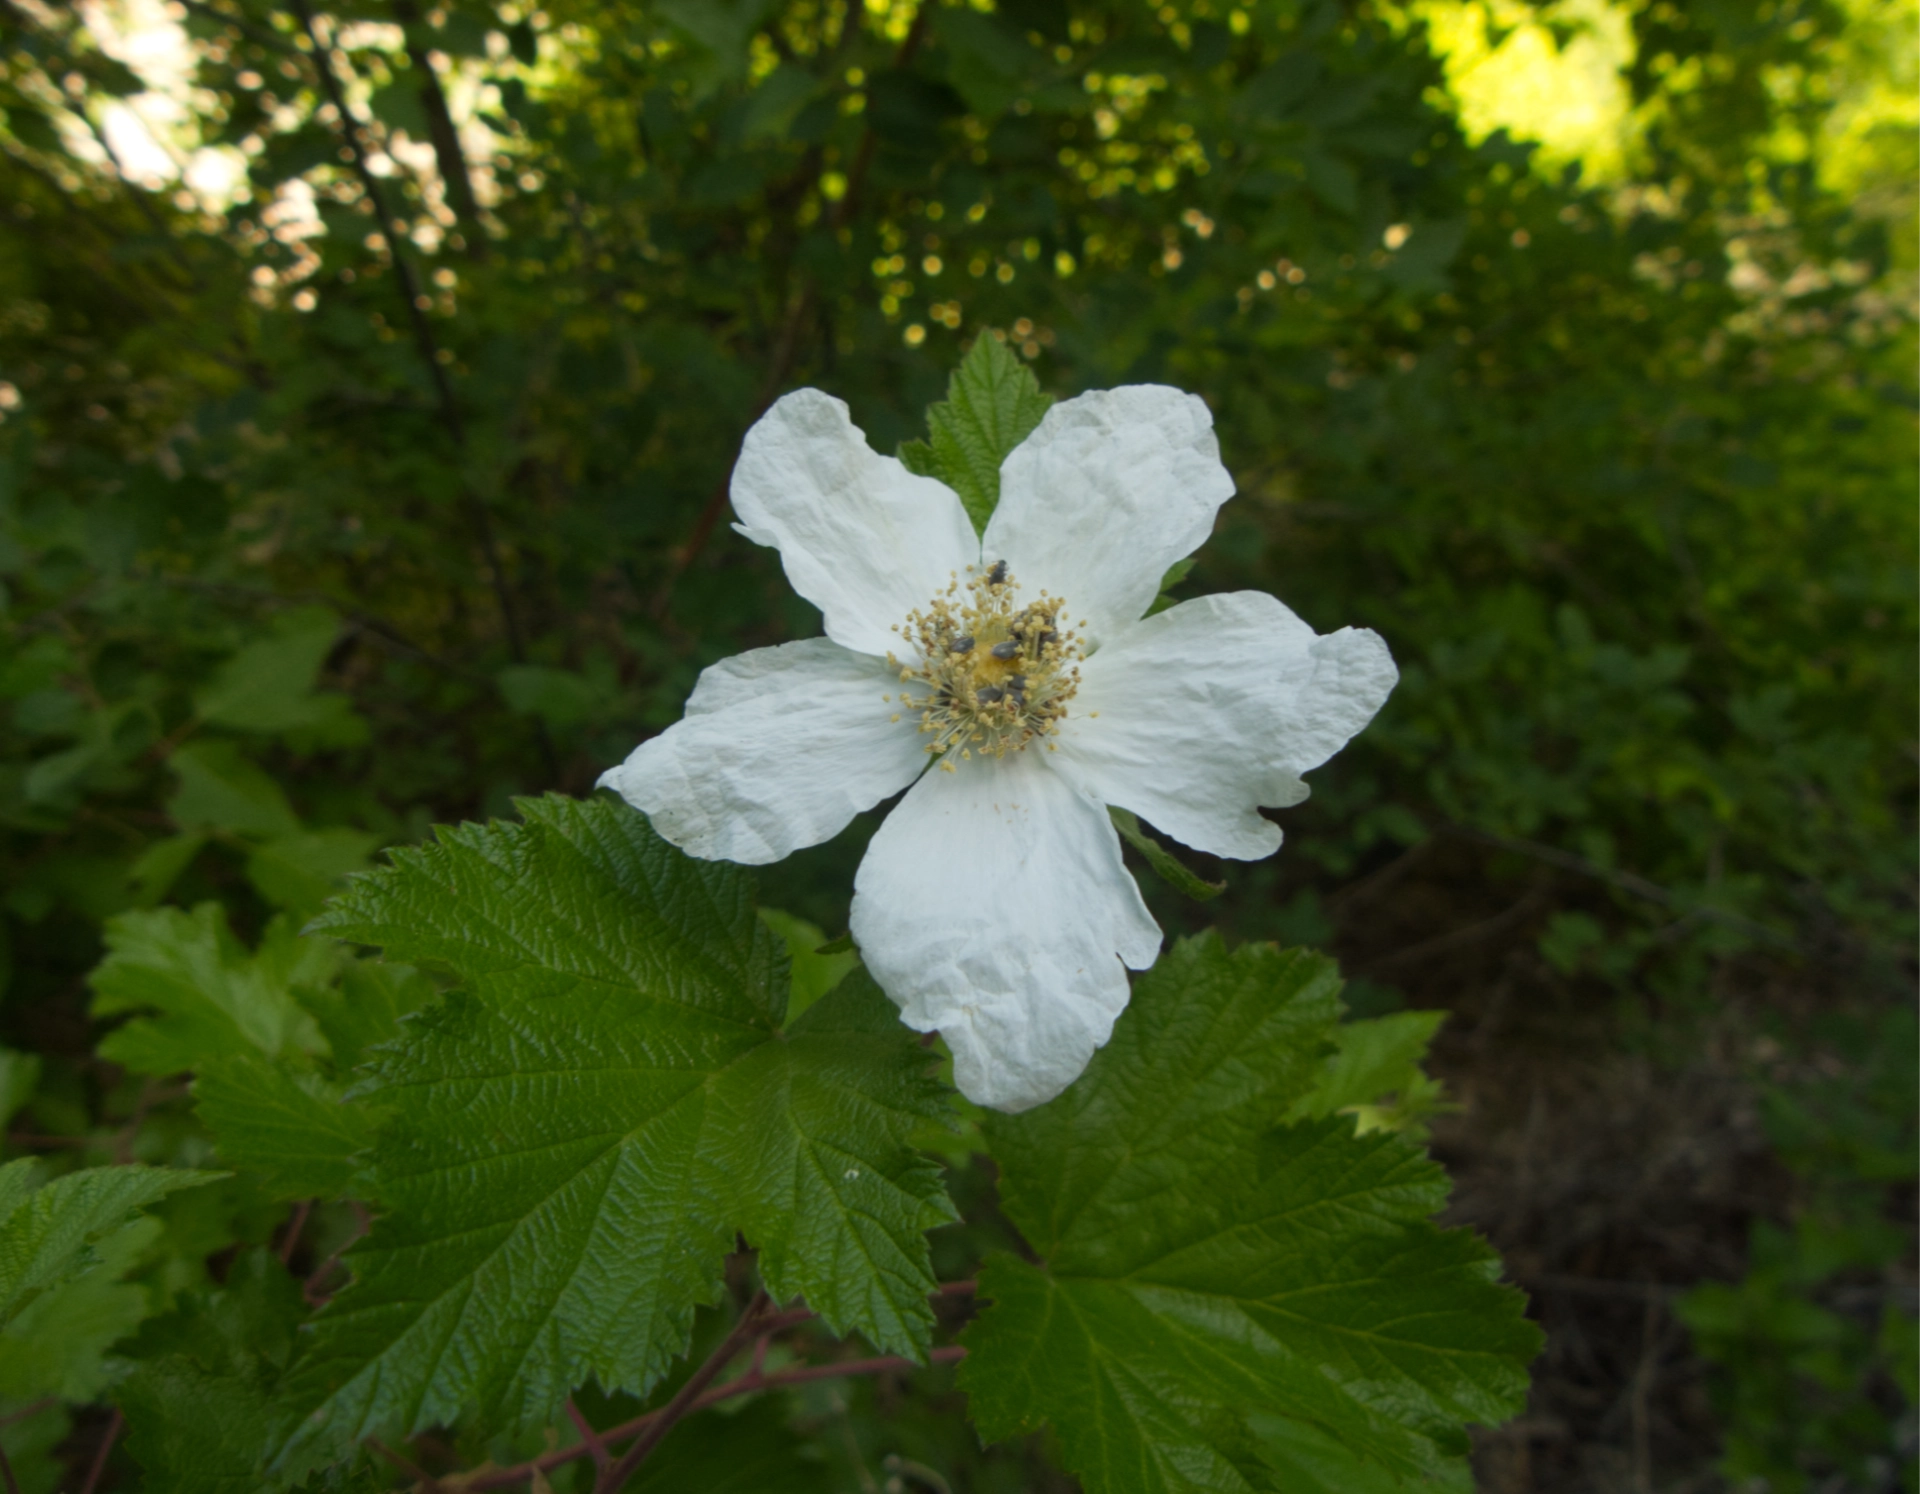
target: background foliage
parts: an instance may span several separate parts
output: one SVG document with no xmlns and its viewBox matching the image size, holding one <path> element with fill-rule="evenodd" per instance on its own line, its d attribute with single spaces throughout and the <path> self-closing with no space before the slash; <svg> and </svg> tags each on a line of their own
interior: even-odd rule
<svg viewBox="0 0 1920 1494">
<path fill-rule="evenodd" d="M 725 475 L 743 429 L 779 391 L 812 383 L 844 397 L 880 449 L 927 435 L 920 421 L 971 337 L 1001 334 L 1052 392 L 1162 379 L 1206 395 L 1241 490 L 1180 592 L 1268 588 L 1320 628 L 1366 623 L 1389 638 L 1404 680 L 1379 722 L 1317 780 L 1274 862 L 1196 869 L 1230 887 L 1202 911 L 1150 888 L 1164 925 L 1333 949 L 1362 1013 L 1447 1009 L 1434 1060 L 1454 1113 L 1405 1069 L 1388 1085 L 1463 1180 L 1454 1215 L 1492 1233 L 1549 1332 L 1529 1415 L 1479 1446 L 1485 1488 L 1751 1487 L 1913 1488 L 1914 261 L 1910 27 L 1897 7 L 1810 0 L 1667 0 L 1631 7 L 1029 0 L 852 6 L 829 0 L 335 7 L 185 0 L 165 141 L 190 167 L 163 173 L 122 112 L 156 96 L 109 16 L 9 0 L 0 91 L 0 574 L 6 587 L 0 730 L 0 1094 L 10 1158 L 231 1168 L 94 1242 L 100 1264 L 32 1305 L 59 1349 L 10 1326 L 0 1435 L 26 1488 L 78 1485 L 123 1413 L 98 1484 L 167 1486 L 152 1426 L 246 1380 L 264 1396 L 292 1344 L 282 1250 L 316 1297 L 360 1220 L 356 1180 L 348 1072 L 432 993 L 424 977 L 295 937 L 343 875 L 437 822 L 506 814 L 515 793 L 585 790 L 727 653 L 816 631 L 769 556 L 726 532 Z M 822 1486 L 1044 1487 L 1047 1445 L 980 1454 L 937 1372 L 796 1395 L 729 1424 L 741 1465 L 787 1422 L 817 1432 Z M 1611 144 L 1530 146 L 1495 126 L 1482 84 L 1532 48 L 1607 64 Z M 804 951 L 843 927 L 869 818 L 760 879 Z M 961 1139 L 948 1185 L 974 1226 L 931 1236 L 943 1279 L 1013 1237 Z M 217 1145 L 223 1115 L 275 1113 L 324 1145 L 292 1171 Z"/>
</svg>

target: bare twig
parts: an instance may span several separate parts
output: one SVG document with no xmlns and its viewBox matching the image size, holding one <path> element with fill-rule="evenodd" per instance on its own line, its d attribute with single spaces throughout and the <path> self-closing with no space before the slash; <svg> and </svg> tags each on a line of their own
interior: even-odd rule
<svg viewBox="0 0 1920 1494">
<path fill-rule="evenodd" d="M 1797 939 L 1732 912 L 1693 903 L 1671 890 L 1631 872 L 1606 868 L 1584 857 L 1547 845 L 1454 823 L 1442 827 L 1453 834 L 1525 856 L 1592 879 L 1602 881 L 1643 898 L 1677 910 L 1725 924 L 1763 942 L 1797 950 L 1802 947 Z"/>
<path fill-rule="evenodd" d="M 0 1416 L 0 1429 L 30 1418 L 59 1404 L 58 1398 L 49 1396 L 41 1398 L 15 1410 Z"/>
<path fill-rule="evenodd" d="M 764 1291 L 759 1292 L 730 1332 L 637 1438 L 617 1462 L 601 1473 L 594 1494 L 617 1494 L 675 1423 L 691 1411 L 699 1397 L 746 1343 L 761 1331 L 765 1321 L 771 1314 L 772 1303 Z"/>
<path fill-rule="evenodd" d="M 105 1469 L 110 1454 L 124 1422 L 123 1413 L 115 1407 L 84 1482 L 81 1487 L 80 1494 L 94 1494 Z"/>
<path fill-rule="evenodd" d="M 416 1485 L 432 1494 L 439 1489 L 438 1481 L 402 1455 L 377 1439 L 369 1439 L 366 1445 L 378 1455 L 415 1481 Z"/>
<path fill-rule="evenodd" d="M 597 1469 L 604 1472 L 611 1461 L 611 1456 L 601 1436 L 579 1410 L 570 1396 L 566 1403 L 566 1411 L 581 1436 L 582 1440 L 588 1449 Z"/>
<path fill-rule="evenodd" d="M 419 40 L 420 14 L 412 0 L 393 0 L 392 8 L 405 33 L 407 53 L 420 80 L 419 91 L 434 151 L 451 206 L 464 229 L 469 256 L 477 260 L 486 258 L 486 241 L 468 166 L 430 52 Z"/>
<path fill-rule="evenodd" d="M 4 1478 L 6 1494 L 21 1494 L 21 1490 L 5 1452 L 4 1448 L 0 1448 L 0 1477 Z"/>
<path fill-rule="evenodd" d="M 304 1200 L 297 1204 L 278 1253 L 278 1259 L 283 1266 L 290 1262 L 296 1250 L 302 1233 L 313 1207 L 313 1200 Z"/>
<path fill-rule="evenodd" d="M 897 1355 L 786 1369 L 770 1375 L 744 1375 L 700 1394 L 687 1410 L 687 1415 L 734 1397 L 820 1380 L 920 1369 L 916 1362 Z M 537 1472 L 543 1475 L 591 1453 L 585 1442 L 520 1464 L 469 1477 L 461 1487 L 474 1492 L 506 1488 L 530 1481 Z M 599 1434 L 604 1445 L 622 1442 L 650 1427 L 664 1412 L 655 1410 Z M 928 1356 L 931 1364 L 955 1363 L 966 1357 L 966 1348 L 956 1345 L 933 1349 Z"/>
<path fill-rule="evenodd" d="M 312 47 L 314 71 L 322 89 L 339 118 L 342 137 L 361 187 L 374 210 L 386 243 L 413 335 L 438 399 L 441 419 L 457 449 L 464 451 L 466 443 L 464 421 L 425 308 L 427 300 L 411 260 L 402 248 L 405 225 L 389 213 L 379 182 L 371 170 L 366 147 L 372 132 L 351 109 L 333 67 L 332 50 L 320 37 L 309 0 L 292 0 L 292 6 Z M 511 652 L 517 663 L 525 660 L 524 641 L 517 613 L 508 587 L 489 511 L 463 480 L 461 486 L 465 507 L 486 561 Z"/>
</svg>

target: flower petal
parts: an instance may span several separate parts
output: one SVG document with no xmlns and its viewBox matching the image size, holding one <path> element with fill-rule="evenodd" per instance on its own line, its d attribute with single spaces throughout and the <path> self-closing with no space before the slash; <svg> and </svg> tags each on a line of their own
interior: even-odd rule
<svg viewBox="0 0 1920 1494">
<path fill-rule="evenodd" d="M 1089 393 L 1051 407 L 1035 432 L 1002 462 L 1000 503 L 987 527 L 981 555 L 988 564 L 1003 558 L 1029 596 L 1044 588 L 1067 600 L 1074 620 L 1088 618 L 1090 639 L 1098 643 L 1141 616 L 1154 599 L 1166 569 L 1198 548 L 1210 534 L 1217 509 L 1235 490 L 1220 461 L 1210 413 L 1201 398 L 1166 386 L 1143 385 Z"/>
<path fill-rule="evenodd" d="M 1214 595 L 1184 603 L 1127 628 L 1083 663 L 1081 687 L 1057 739 L 1056 765 L 1089 795 L 1133 811 L 1170 836 L 1195 849 L 1238 859 L 1259 859 L 1279 849 L 1281 830 L 1257 812 L 1259 806 L 1285 807 L 1308 797 L 1300 775 L 1326 761 L 1374 716 L 1398 679 L 1384 640 L 1368 629 L 1346 629 L 1321 637 L 1275 598 L 1256 591 Z"/>
<path fill-rule="evenodd" d="M 731 480 L 731 500 L 740 520 L 734 527 L 753 542 L 778 548 L 787 577 L 797 592 L 822 610 L 826 635 L 848 648 L 880 656 L 899 644 L 892 629 L 946 587 L 952 575 L 979 561 L 978 541 L 958 497 L 940 481 L 911 474 L 898 460 L 875 453 L 850 419 L 846 404 L 817 390 L 803 389 L 782 397 L 747 434 Z"/>
<path fill-rule="evenodd" d="M 1028 750 L 927 773 L 881 826 L 857 874 L 850 927 L 866 964 L 913 1029 L 942 1031 L 954 1055 L 957 1086 L 973 1101 L 1016 1112 L 1049 1100 L 1079 1076 L 1129 998 L 1125 967 L 1147 968 L 1157 956 L 1162 938 L 1121 858 L 1117 835 L 1104 809 L 1054 773 L 1049 757 Z"/>
<path fill-rule="evenodd" d="M 623 764 L 607 771 L 598 781 L 649 815 L 659 834 L 695 857 L 766 864 L 834 836 L 853 816 L 908 785 L 928 762 L 917 720 L 892 721 L 901 707 L 882 698 L 898 691 L 898 677 L 882 661 L 819 638 L 743 653 L 704 670 L 680 722 L 636 748 Z"/>
</svg>

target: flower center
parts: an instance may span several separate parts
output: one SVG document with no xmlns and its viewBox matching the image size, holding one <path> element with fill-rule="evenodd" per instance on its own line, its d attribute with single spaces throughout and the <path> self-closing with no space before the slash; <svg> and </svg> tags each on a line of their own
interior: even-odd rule
<svg viewBox="0 0 1920 1494">
<path fill-rule="evenodd" d="M 898 697 L 905 707 L 921 712 L 920 732 L 934 737 L 926 751 L 942 757 L 941 767 L 953 772 L 955 756 L 968 760 L 976 754 L 998 758 L 1054 733 L 1078 687 L 1082 644 L 1066 624 L 1064 600 L 1041 592 L 1038 601 L 1017 605 L 1017 586 L 1003 560 L 981 573 L 969 566 L 965 582 L 956 576 L 945 591 L 895 629 L 919 657 L 904 664 L 889 653 L 888 662 L 911 689 Z"/>
</svg>

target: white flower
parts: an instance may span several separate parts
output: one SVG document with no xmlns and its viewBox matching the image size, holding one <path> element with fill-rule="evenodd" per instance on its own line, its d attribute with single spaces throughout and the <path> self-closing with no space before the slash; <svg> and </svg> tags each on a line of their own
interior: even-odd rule
<svg viewBox="0 0 1920 1494">
<path fill-rule="evenodd" d="M 868 967 L 913 1029 L 944 1034 L 961 1091 L 977 1102 L 1016 1112 L 1053 1098 L 1080 1074 L 1129 999 L 1127 971 L 1152 965 L 1162 938 L 1127 870 L 1105 805 L 1122 806 L 1187 846 L 1237 860 L 1269 856 L 1283 838 L 1257 807 L 1294 805 L 1308 796 L 1300 775 L 1324 762 L 1373 717 L 1398 677 L 1383 640 L 1367 629 L 1318 636 L 1275 598 L 1255 591 L 1208 596 L 1145 618 L 1165 571 L 1204 542 L 1232 489 L 1202 400 L 1168 387 L 1136 385 L 1060 402 L 1001 467 L 1001 499 L 981 541 L 952 490 L 872 451 L 841 401 L 809 389 L 783 397 L 747 435 L 731 486 L 741 534 L 779 550 L 789 581 L 824 614 L 825 637 L 747 652 L 705 670 L 680 721 L 601 778 L 650 817 L 660 834 L 696 857 L 762 864 L 831 838 L 857 813 L 912 785 L 874 837 L 857 875 L 850 927 Z"/>
</svg>

